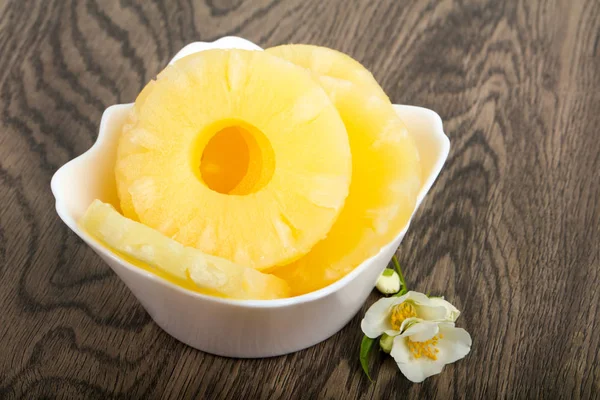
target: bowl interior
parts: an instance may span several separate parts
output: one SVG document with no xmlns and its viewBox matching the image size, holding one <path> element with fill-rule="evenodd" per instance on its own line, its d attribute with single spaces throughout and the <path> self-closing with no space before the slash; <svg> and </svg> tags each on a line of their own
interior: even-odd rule
<svg viewBox="0 0 600 400">
<path fill-rule="evenodd" d="M 103 114 L 100 126 L 99 136 L 93 146 L 89 150 L 78 157 L 70 161 L 58 170 L 52 178 L 51 188 L 55 198 L 57 212 L 63 221 L 76 233 L 81 236 L 77 221 L 85 212 L 94 199 L 99 199 L 114 206 L 120 210 L 115 181 L 114 168 L 116 157 L 118 140 L 121 129 L 133 104 L 110 106 Z"/>
</svg>

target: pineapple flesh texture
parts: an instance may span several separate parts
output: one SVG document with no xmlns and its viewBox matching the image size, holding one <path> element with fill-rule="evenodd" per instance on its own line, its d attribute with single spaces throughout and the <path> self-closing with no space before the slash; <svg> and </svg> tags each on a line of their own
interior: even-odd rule
<svg viewBox="0 0 600 400">
<path fill-rule="evenodd" d="M 342 209 L 349 190 L 352 166 L 348 137 L 344 123 L 324 90 L 305 69 L 267 53 L 241 50 L 208 50 L 183 58 L 167 68 L 139 94 L 130 119 L 121 134 L 115 170 L 118 193 L 124 215 L 155 229 L 185 245 L 239 264 L 259 269 L 286 264 L 302 256 L 326 236 Z"/>
<path fill-rule="evenodd" d="M 383 99 L 371 87 L 321 74 L 319 80 L 334 103 L 347 128 L 352 155 L 353 173 L 349 194 L 342 212 L 326 238 L 313 247 L 310 253 L 288 265 L 269 270 L 290 284 L 294 296 L 319 289 L 341 278 L 368 258 L 374 255 L 406 226 L 415 207 L 417 194 L 421 184 L 421 173 L 418 151 L 405 126 L 387 99 Z M 336 76 L 351 76 L 355 74 L 337 72 Z M 357 64 L 351 63 L 347 68 L 355 68 Z M 318 51 L 321 56 L 326 56 L 322 49 Z M 287 46 L 290 51 L 294 46 Z"/>
<path fill-rule="evenodd" d="M 239 299 L 275 299 L 289 296 L 289 287 L 285 281 L 274 276 L 260 272 L 254 269 L 238 265 L 224 259 L 205 254 L 194 248 L 186 247 L 155 230 L 125 217 L 119 213 L 110 205 L 95 199 L 79 222 L 83 229 L 102 244 L 126 260 L 139 267 L 188 289 L 215 296 Z"/>
<path fill-rule="evenodd" d="M 362 87 L 382 100 L 389 102 L 389 99 L 370 71 L 357 61 L 351 57 L 341 52 L 328 48 L 319 46 L 302 44 L 290 44 L 273 47 L 265 51 L 277 56 L 307 69 L 320 76 L 335 78 L 351 82 L 358 86 Z"/>
</svg>

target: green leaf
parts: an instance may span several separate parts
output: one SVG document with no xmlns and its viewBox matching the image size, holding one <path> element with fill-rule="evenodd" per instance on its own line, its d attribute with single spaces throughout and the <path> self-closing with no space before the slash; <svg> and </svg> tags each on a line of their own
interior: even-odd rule
<svg viewBox="0 0 600 400">
<path fill-rule="evenodd" d="M 369 371 L 369 360 L 374 348 L 375 348 L 374 344 L 376 343 L 376 339 L 372 339 L 366 336 L 364 336 L 361 343 L 360 352 L 360 362 L 363 370 L 367 376 L 370 381 L 373 382 L 373 380 L 370 376 Z"/>
</svg>

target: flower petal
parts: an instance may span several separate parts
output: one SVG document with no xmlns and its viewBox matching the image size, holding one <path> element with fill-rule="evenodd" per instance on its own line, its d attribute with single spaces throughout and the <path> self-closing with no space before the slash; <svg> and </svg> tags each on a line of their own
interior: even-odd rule
<svg viewBox="0 0 600 400">
<path fill-rule="evenodd" d="M 425 321 L 423 320 L 408 327 L 400 336 L 403 337 L 408 337 L 411 341 L 416 342 L 421 342 L 426 341 L 433 338 L 437 334 L 439 333 L 439 323 L 431 321 Z"/>
<path fill-rule="evenodd" d="M 408 318 L 402 322 L 400 330 L 400 332 L 404 332 L 406 329 L 414 324 L 419 323 L 424 321 L 424 320 L 420 318 L 412 317 L 413 318 Z"/>
<path fill-rule="evenodd" d="M 411 291 L 407 293 L 407 300 L 414 302 L 418 317 L 425 320 L 436 321 L 444 321 L 449 320 L 448 316 L 450 313 L 448 305 L 455 309 L 451 304 L 440 298 L 431 298 L 420 292 Z"/>
<path fill-rule="evenodd" d="M 406 293 L 406 300 L 411 300 L 417 304 L 428 304 L 429 300 L 429 298 L 424 294 L 420 292 L 412 291 L 410 291 Z"/>
<path fill-rule="evenodd" d="M 430 300 L 429 305 L 436 307 L 443 307 L 445 311 L 445 315 L 443 319 L 446 321 L 455 322 L 460 315 L 460 311 L 453 305 L 444 299 L 442 298 L 434 298 L 436 297 L 428 299 Z M 428 317 L 424 319 L 429 319 Z"/>
<path fill-rule="evenodd" d="M 453 324 L 440 324 L 440 332 L 445 336 L 438 342 L 438 347 L 440 351 L 438 355 L 439 360 L 444 362 L 446 364 L 452 363 L 465 357 L 470 351 L 472 343 L 471 337 L 467 331 L 461 328 L 454 327 Z"/>
<path fill-rule="evenodd" d="M 367 311 L 361 323 L 361 329 L 366 336 L 373 339 L 381 335 L 385 332 L 391 330 L 393 334 L 398 332 L 393 330 L 389 318 L 391 307 L 404 301 L 406 295 L 399 297 L 395 297 L 383 298 L 374 303 Z"/>
<path fill-rule="evenodd" d="M 442 372 L 444 365 L 444 363 L 437 361 L 417 361 L 419 362 L 405 364 L 397 363 L 400 370 L 405 376 L 406 378 L 415 383 L 419 383 L 423 381 L 427 378 L 431 376 L 436 375 Z"/>
<path fill-rule="evenodd" d="M 390 354 L 394 359 L 397 363 L 409 363 L 414 359 L 408 347 L 407 340 L 405 337 L 397 336 L 394 339 L 392 349 Z"/>
<path fill-rule="evenodd" d="M 386 334 L 386 335 L 394 337 L 400 335 L 401 331 L 399 331 L 392 329 L 388 329 L 383 332 Z"/>
<path fill-rule="evenodd" d="M 434 321 L 442 321 L 446 320 L 447 310 L 443 307 L 439 306 L 421 305 L 417 305 L 417 315 L 421 318 L 425 320 Z"/>
</svg>

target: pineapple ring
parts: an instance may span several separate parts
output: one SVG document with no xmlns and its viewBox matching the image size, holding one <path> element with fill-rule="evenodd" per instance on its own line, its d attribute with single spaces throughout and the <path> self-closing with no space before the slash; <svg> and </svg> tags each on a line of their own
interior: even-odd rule
<svg viewBox="0 0 600 400">
<path fill-rule="evenodd" d="M 206 253 L 259 269 L 288 263 L 304 255 L 327 234 L 340 212 L 348 193 L 351 175 L 351 157 L 346 129 L 338 113 L 326 93 L 305 69 L 264 52 L 237 50 L 208 50 L 182 58 L 168 67 L 146 86 L 137 99 L 129 123 L 124 127 L 119 143 L 115 172 L 119 197 L 124 215 L 155 229 L 187 246 L 195 247 Z"/>
<path fill-rule="evenodd" d="M 121 215 L 110 205 L 95 199 L 79 221 L 80 226 L 103 245 L 115 252 L 122 258 L 136 266 L 187 289 L 214 296 L 244 299 L 271 299 L 289 297 L 289 288 L 286 282 L 274 276 L 262 273 L 254 269 L 237 265 L 227 260 L 205 254 L 197 249 L 186 247 L 155 230 Z"/>
<path fill-rule="evenodd" d="M 293 295 L 299 295 L 319 289 L 341 278 L 365 260 L 374 255 L 387 243 L 395 237 L 408 222 L 414 209 L 421 182 L 421 170 L 418 151 L 405 126 L 387 99 L 382 99 L 372 85 L 367 85 L 334 78 L 329 75 L 320 75 L 319 80 L 334 103 L 344 122 L 348 133 L 352 155 L 353 173 L 350 191 L 343 210 L 326 238 L 315 245 L 309 253 L 288 265 L 272 269 L 273 274 L 282 278 L 290 284 Z M 329 51 L 335 57 L 336 51 L 312 46 L 298 46 L 304 49 L 308 47 L 316 48 L 322 57 Z M 355 76 L 351 73 L 337 71 L 336 76 Z M 291 51 L 297 46 L 281 46 Z M 294 61 L 298 58 L 293 56 L 290 60 Z"/>
<path fill-rule="evenodd" d="M 312 45 L 300 44 L 289 44 L 274 47 L 264 50 L 267 52 L 310 70 L 320 76 L 329 77 L 348 81 L 367 90 L 372 94 L 378 97 L 383 101 L 390 102 L 389 98 L 368 69 L 351 57 L 341 52 L 329 48 Z"/>
</svg>

